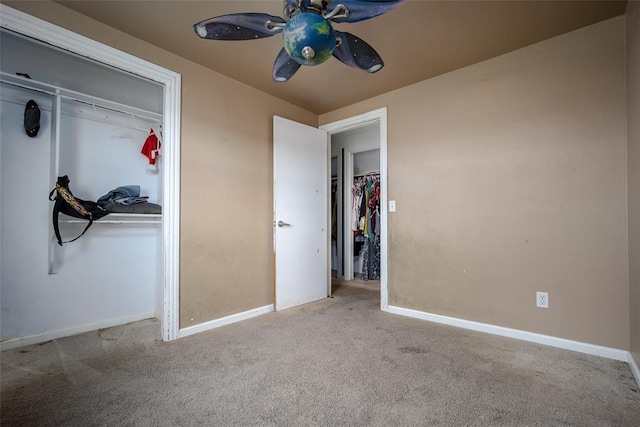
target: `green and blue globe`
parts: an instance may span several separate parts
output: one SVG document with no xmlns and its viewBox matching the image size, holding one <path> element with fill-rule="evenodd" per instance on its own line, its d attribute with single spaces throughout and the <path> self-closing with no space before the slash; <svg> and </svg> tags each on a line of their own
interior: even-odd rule
<svg viewBox="0 0 640 427">
<path fill-rule="evenodd" d="M 317 65 L 322 63 L 328 59 L 331 55 L 336 46 L 336 38 L 335 33 L 330 23 L 320 15 L 309 12 L 304 12 L 293 16 L 287 23 L 283 31 L 284 45 L 284 49 L 293 60 L 302 65 Z"/>
</svg>

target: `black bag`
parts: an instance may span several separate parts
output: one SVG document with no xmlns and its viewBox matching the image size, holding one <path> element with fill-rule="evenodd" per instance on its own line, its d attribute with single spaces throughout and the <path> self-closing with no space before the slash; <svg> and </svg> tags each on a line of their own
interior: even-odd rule
<svg viewBox="0 0 640 427">
<path fill-rule="evenodd" d="M 69 188 L 69 177 L 66 175 L 57 179 L 56 187 L 49 193 L 49 200 L 55 201 L 53 212 L 53 224 L 56 237 L 59 245 L 75 241 L 85 233 L 95 220 L 103 217 L 109 213 L 95 202 L 82 200 L 73 196 Z M 76 218 L 86 219 L 89 221 L 83 232 L 77 237 L 66 242 L 62 242 L 58 222 L 58 217 L 60 212 Z M 55 191 L 56 197 L 52 198 Z"/>
</svg>

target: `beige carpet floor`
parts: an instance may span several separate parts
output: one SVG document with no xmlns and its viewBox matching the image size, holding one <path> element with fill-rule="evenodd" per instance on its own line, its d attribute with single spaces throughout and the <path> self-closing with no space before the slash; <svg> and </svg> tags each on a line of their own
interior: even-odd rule
<svg viewBox="0 0 640 427">
<path fill-rule="evenodd" d="M 362 287 L 338 286 L 335 297 L 278 313 L 273 313 L 168 343 L 159 341 L 159 322 L 150 320 L 1 352 L 0 420 L 3 426 L 339 426 L 432 426 L 640 426 L 640 394 L 627 363 L 382 313 L 378 307 L 378 292 Z"/>
</svg>

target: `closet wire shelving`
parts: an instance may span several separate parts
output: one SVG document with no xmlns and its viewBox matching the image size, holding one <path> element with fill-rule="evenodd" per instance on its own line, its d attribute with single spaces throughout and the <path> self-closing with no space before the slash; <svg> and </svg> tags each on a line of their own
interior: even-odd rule
<svg viewBox="0 0 640 427">
<path fill-rule="evenodd" d="M 138 108 L 75 91 L 51 84 L 37 81 L 26 77 L 13 75 L 5 72 L 0 72 L 0 82 L 5 84 L 42 93 L 54 97 L 54 110 L 60 111 L 60 99 L 70 100 L 95 109 L 99 108 L 111 112 L 119 113 L 127 117 L 141 119 L 161 128 L 162 115 Z M 94 224 L 162 224 L 162 214 L 142 214 L 120 213 L 111 213 L 105 217 L 94 221 Z M 55 123 L 52 145 L 53 150 L 51 178 L 54 183 L 59 173 L 58 163 L 59 135 L 57 131 L 60 123 Z M 69 224 L 78 223 L 86 223 L 86 220 L 78 219 L 61 215 L 60 222 Z M 100 120 L 97 116 L 92 119 Z M 54 113 L 54 120 L 58 117 Z"/>
<path fill-rule="evenodd" d="M 65 99 L 116 112 L 126 115 L 132 115 L 138 118 L 146 120 L 150 122 L 160 124 L 162 121 L 162 114 L 157 113 L 150 111 L 101 98 L 51 84 L 37 81 L 36 80 L 0 71 L 0 82 L 22 88 L 39 92 L 56 97 L 60 97 Z"/>
<path fill-rule="evenodd" d="M 132 118 L 147 121 L 161 129 L 163 116 L 161 114 L 130 106 L 58 86 L 29 78 L 0 71 L 0 83 L 49 95 L 53 98 L 52 107 L 52 124 L 50 182 L 55 183 L 59 174 L 60 124 L 60 115 L 62 111 L 61 99 L 63 99 L 76 102 L 95 109 L 99 108 L 107 111 L 119 113 Z M 105 217 L 94 221 L 94 224 L 162 224 L 162 214 L 147 214 L 111 213 Z M 59 249 L 54 243 L 55 238 L 51 237 L 49 248 L 49 274 L 56 274 L 60 266 L 57 253 Z M 61 215 L 59 222 L 69 224 L 82 223 L 86 224 L 86 220 L 77 219 L 70 217 L 63 219 L 66 215 Z M 54 236 L 53 225 L 49 222 L 49 236 Z"/>
<path fill-rule="evenodd" d="M 122 213 L 111 213 L 106 216 L 93 221 L 93 224 L 162 224 L 162 214 L 144 214 Z M 73 224 L 78 223 L 86 224 L 87 221 L 82 219 L 65 219 L 73 217 L 67 217 L 62 214 L 59 221 L 61 223 Z"/>
</svg>

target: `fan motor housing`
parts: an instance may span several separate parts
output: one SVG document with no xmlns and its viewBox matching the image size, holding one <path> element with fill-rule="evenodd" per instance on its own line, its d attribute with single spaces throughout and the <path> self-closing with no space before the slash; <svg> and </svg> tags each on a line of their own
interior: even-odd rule
<svg viewBox="0 0 640 427">
<path fill-rule="evenodd" d="M 295 15 L 288 21 L 283 31 L 283 41 L 284 49 L 291 58 L 299 64 L 311 66 L 321 64 L 330 58 L 336 46 L 336 37 L 335 32 L 329 21 L 318 14 L 310 12 L 303 12 Z"/>
</svg>

